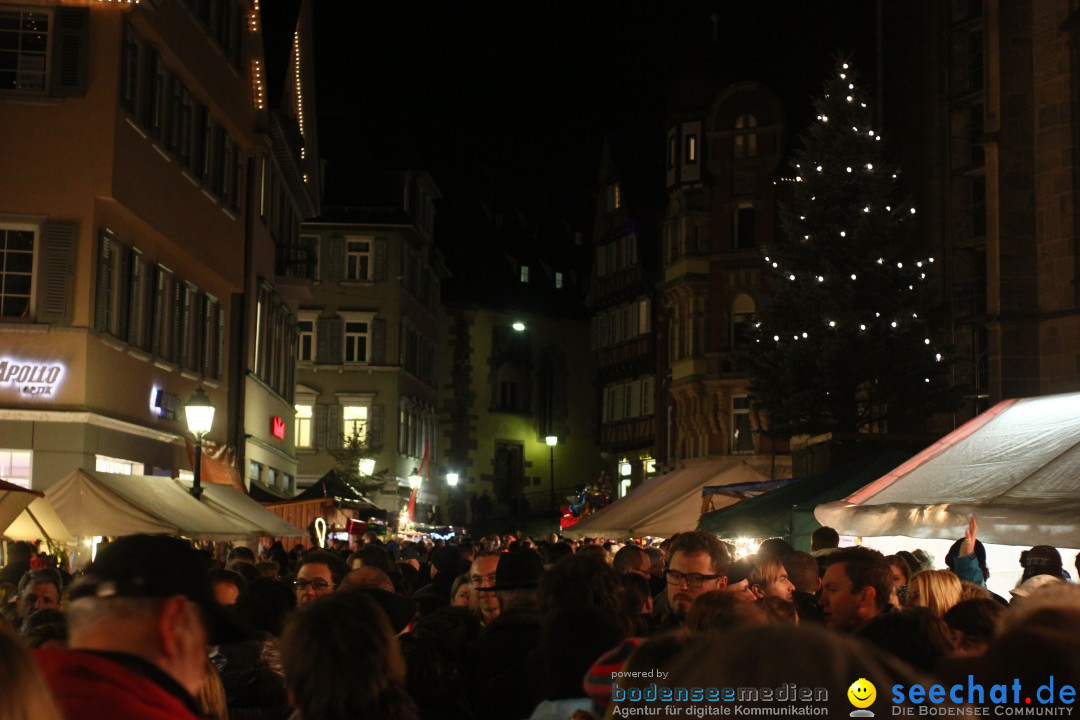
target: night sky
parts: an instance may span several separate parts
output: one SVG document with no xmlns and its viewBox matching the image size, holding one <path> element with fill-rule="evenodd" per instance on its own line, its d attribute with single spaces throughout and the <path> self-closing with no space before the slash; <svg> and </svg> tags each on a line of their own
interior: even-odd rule
<svg viewBox="0 0 1080 720">
<path fill-rule="evenodd" d="M 864 79 L 874 79 L 874 2 L 867 0 L 716 2 L 616 2 L 611 0 L 541 3 L 354 2 L 343 0 L 319 0 L 316 4 L 318 99 L 322 156 L 329 162 L 329 200 L 354 202 L 347 187 L 357 173 L 408 168 L 429 169 L 448 204 L 484 192 L 475 178 L 495 179 L 499 192 L 536 212 L 568 219 L 589 233 L 595 208 L 596 180 L 603 135 L 611 130 L 655 146 L 658 162 L 665 148 L 664 112 L 674 86 L 713 82 L 714 94 L 728 82 L 753 79 L 773 87 L 784 101 L 789 125 L 796 132 L 809 121 L 809 99 L 819 92 L 837 49 L 853 52 Z M 664 194 L 662 177 L 655 177 L 655 201 L 662 207 Z M 719 13 L 718 42 L 713 44 L 712 13 Z"/>
</svg>

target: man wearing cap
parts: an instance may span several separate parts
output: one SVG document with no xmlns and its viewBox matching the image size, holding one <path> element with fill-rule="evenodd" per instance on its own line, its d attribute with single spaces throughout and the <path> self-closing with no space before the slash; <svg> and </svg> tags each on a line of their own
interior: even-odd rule
<svg viewBox="0 0 1080 720">
<path fill-rule="evenodd" d="M 71 586 L 68 614 L 69 648 L 40 650 L 35 657 L 60 707 L 68 718 L 124 720 L 195 720 L 200 716 L 194 698 L 202 688 L 207 657 L 208 622 L 217 612 L 204 562 L 185 540 L 162 536 L 135 535 L 119 539 L 102 549 L 84 577 Z"/>
</svg>

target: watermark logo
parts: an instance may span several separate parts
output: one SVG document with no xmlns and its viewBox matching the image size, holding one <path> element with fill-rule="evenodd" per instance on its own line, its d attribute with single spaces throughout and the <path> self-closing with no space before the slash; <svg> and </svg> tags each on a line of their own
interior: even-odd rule
<svg viewBox="0 0 1080 720">
<path fill-rule="evenodd" d="M 856 709 L 850 713 L 850 717 L 874 717 L 874 713 L 867 709 L 873 704 L 876 699 L 877 695 L 875 686 L 868 680 L 864 678 L 859 678 L 848 687 L 847 694 L 848 700 Z"/>
</svg>

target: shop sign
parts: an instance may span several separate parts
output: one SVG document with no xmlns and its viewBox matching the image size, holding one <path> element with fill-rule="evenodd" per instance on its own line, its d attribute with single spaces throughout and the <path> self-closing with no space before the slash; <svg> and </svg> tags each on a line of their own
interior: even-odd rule
<svg viewBox="0 0 1080 720">
<path fill-rule="evenodd" d="M 8 358 L 1 358 L 0 363 L 0 389 L 6 386 L 16 389 L 20 394 L 33 397 L 44 396 L 53 396 L 55 390 L 64 374 L 64 365 L 58 364 L 36 363 L 32 361 Z"/>
<path fill-rule="evenodd" d="M 276 438 L 283 440 L 285 439 L 286 427 L 284 419 L 278 416 L 273 416 L 271 419 L 271 434 Z"/>
</svg>

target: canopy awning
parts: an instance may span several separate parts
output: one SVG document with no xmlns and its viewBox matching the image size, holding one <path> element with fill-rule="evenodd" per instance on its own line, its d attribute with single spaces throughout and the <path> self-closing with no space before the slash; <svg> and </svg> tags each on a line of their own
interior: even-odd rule
<svg viewBox="0 0 1080 720">
<path fill-rule="evenodd" d="M 256 525 L 230 517 L 191 496 L 180 484 L 168 477 L 114 474 L 98 472 L 90 473 L 80 468 L 45 491 L 46 497 L 55 509 L 57 515 L 71 533 L 77 536 L 120 536 L 143 533 L 180 535 L 196 539 L 219 540 L 238 540 L 249 539 L 264 533 Z"/>
<path fill-rule="evenodd" d="M 202 502 L 223 515 L 239 522 L 253 525 L 261 530 L 260 534 L 275 537 L 307 537 L 307 533 L 290 524 L 255 500 L 231 485 L 217 484 L 203 484 Z M 177 480 L 185 492 L 189 492 L 193 482 L 184 480 Z"/>
<path fill-rule="evenodd" d="M 563 531 L 564 535 L 574 538 L 589 537 L 605 537 L 612 538 L 654 536 L 670 536 L 678 532 L 693 530 L 697 527 L 703 504 L 702 491 L 704 487 L 765 481 L 769 479 L 739 458 L 720 461 L 710 461 L 689 466 L 649 480 L 625 496 Z M 728 505 L 738 500 L 731 497 L 718 497 L 713 500 Z"/>
<path fill-rule="evenodd" d="M 809 550 L 809 535 L 818 525 L 813 516 L 816 505 L 846 496 L 909 457 L 910 453 L 889 448 L 867 453 L 820 474 L 793 480 L 789 484 L 766 493 L 702 516 L 700 523 L 702 529 L 727 538 L 766 538 L 779 537 L 788 538 L 797 549 Z"/>
<path fill-rule="evenodd" d="M 1068 394 L 1003 401 L 951 433 L 906 462 L 843 500 L 820 505 L 815 512 L 817 519 L 845 534 L 868 536 L 900 535 L 919 538 L 961 538 L 971 514 L 978 517 L 979 538 L 985 542 L 1012 545 L 1047 544 L 1060 547 L 1080 547 L 1080 393 Z"/>
<path fill-rule="evenodd" d="M 52 507 L 40 491 L 32 490 L 4 481 L 0 480 L 0 536 L 10 540 L 51 540 L 55 542 L 72 542 L 74 538 L 59 519 Z"/>
</svg>

